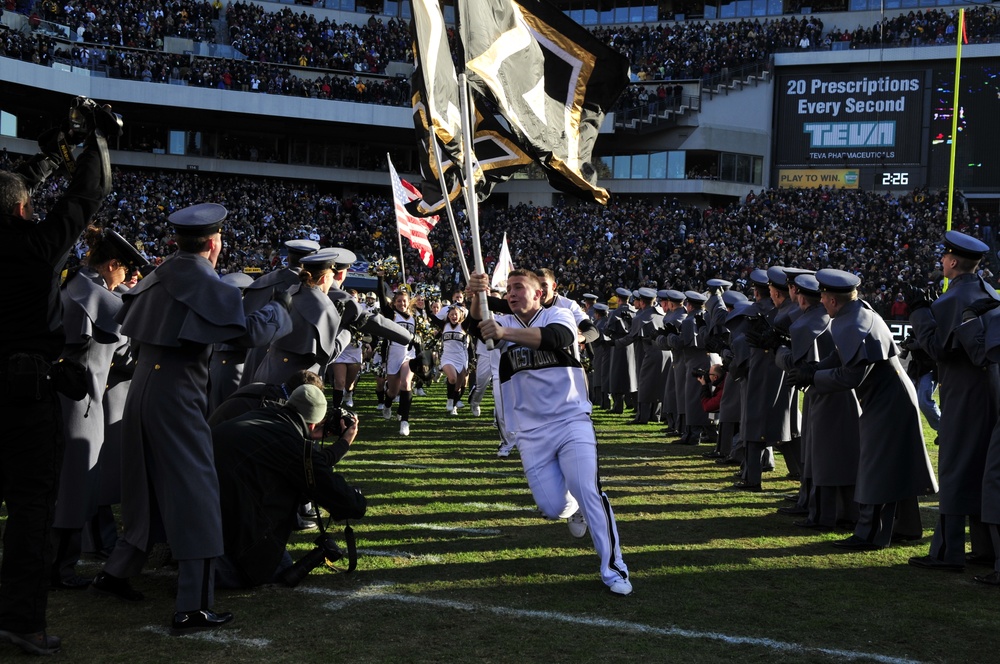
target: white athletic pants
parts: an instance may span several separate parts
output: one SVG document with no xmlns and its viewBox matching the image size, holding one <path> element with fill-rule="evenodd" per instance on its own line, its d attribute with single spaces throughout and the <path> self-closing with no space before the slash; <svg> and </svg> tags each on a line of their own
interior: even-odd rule
<svg viewBox="0 0 1000 664">
<path fill-rule="evenodd" d="M 614 514 L 608 499 L 598 484 L 597 443 L 593 424 L 589 417 L 583 416 L 578 419 L 566 421 L 558 420 L 546 427 L 516 434 L 516 441 L 529 487 L 537 504 L 547 518 L 567 518 L 580 508 L 585 518 L 599 559 L 602 580 L 608 585 L 619 579 L 628 579 L 628 570 L 623 561 Z"/>
</svg>

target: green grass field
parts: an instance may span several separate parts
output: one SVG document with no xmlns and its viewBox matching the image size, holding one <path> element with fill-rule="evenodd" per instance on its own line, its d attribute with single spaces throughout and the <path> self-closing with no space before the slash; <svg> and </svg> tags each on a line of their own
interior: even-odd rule
<svg viewBox="0 0 1000 664">
<path fill-rule="evenodd" d="M 358 570 L 349 576 L 324 570 L 309 576 L 299 588 L 266 587 L 244 592 L 219 591 L 215 608 L 237 614 L 231 626 L 208 635 L 174 638 L 166 635 L 176 580 L 170 569 L 152 569 L 133 582 L 148 598 L 138 606 L 68 591 L 50 594 L 50 631 L 65 639 L 61 659 L 85 662 L 647 662 L 995 662 L 1000 650 L 999 591 L 972 583 L 972 576 L 988 570 L 971 567 L 961 574 L 919 570 L 906 565 L 908 556 L 926 553 L 927 540 L 878 552 L 840 553 L 829 544 L 848 532 L 817 533 L 792 526 L 792 518 L 775 514 L 783 496 L 796 490 L 781 460 L 760 494 L 721 491 L 732 482 L 732 470 L 701 458 L 706 449 L 670 445 L 658 426 L 627 426 L 627 416 L 596 413 L 603 485 L 613 504 L 635 592 L 625 599 L 608 593 L 597 576 L 597 560 L 589 539 L 572 539 L 564 523 L 545 521 L 536 512 L 515 454 L 506 462 L 495 458 L 497 437 L 488 417 L 445 416 L 442 383 L 414 402 L 409 439 L 397 436 L 398 423 L 383 420 L 374 408 L 371 378 L 363 378 L 356 401 L 362 433 L 339 469 L 370 497 L 369 514 L 354 526 L 361 552 Z M 937 503 L 933 497 L 923 502 L 925 532 L 929 536 Z M 315 532 L 296 535 L 297 556 L 310 547 Z M 2 646 L 0 661 L 20 657 L 12 646 Z M 86 560 L 80 572 L 95 573 L 98 564 Z"/>
</svg>

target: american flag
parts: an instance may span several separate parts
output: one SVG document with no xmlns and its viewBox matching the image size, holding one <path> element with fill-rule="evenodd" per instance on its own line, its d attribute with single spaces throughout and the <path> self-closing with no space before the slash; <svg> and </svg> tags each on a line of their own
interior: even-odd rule
<svg viewBox="0 0 1000 664">
<path fill-rule="evenodd" d="M 389 170 L 391 179 L 398 231 L 401 236 L 409 240 L 412 247 L 418 252 L 423 263 L 429 267 L 433 267 L 434 262 L 433 251 L 428 239 L 428 235 L 438 221 L 439 216 L 423 217 L 416 217 L 407 212 L 405 205 L 421 198 L 419 191 L 411 184 L 400 178 L 389 158 Z"/>
</svg>

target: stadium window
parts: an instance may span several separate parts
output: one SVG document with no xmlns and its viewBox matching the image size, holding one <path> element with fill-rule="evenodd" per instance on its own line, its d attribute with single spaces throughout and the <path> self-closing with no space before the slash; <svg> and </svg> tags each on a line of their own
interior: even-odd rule
<svg viewBox="0 0 1000 664">
<path fill-rule="evenodd" d="M 756 17 L 767 16 L 768 14 L 768 0 L 752 0 L 752 8 L 751 10 L 752 16 Z"/>
<path fill-rule="evenodd" d="M 781 16 L 783 13 L 783 0 L 768 0 L 768 14 L 774 16 Z"/>
<path fill-rule="evenodd" d="M 753 171 L 752 180 L 753 184 L 759 185 L 762 183 L 763 163 L 763 157 L 753 157 Z"/>
<path fill-rule="evenodd" d="M 400 3 L 395 0 L 385 0 L 383 5 L 382 14 L 393 17 L 397 16 L 399 11 L 399 7 L 398 7 Z"/>
<path fill-rule="evenodd" d="M 642 22 L 647 23 L 655 22 L 659 20 L 658 11 L 658 7 L 654 4 L 648 4 L 643 7 L 643 17 Z"/>
<path fill-rule="evenodd" d="M 736 155 L 736 161 L 735 182 L 750 182 L 751 157 L 748 155 Z"/>
<path fill-rule="evenodd" d="M 668 153 L 667 174 L 667 179 L 682 179 L 686 178 L 686 152 L 682 151 L 672 151 Z"/>
<path fill-rule="evenodd" d="M 723 181 L 735 181 L 736 169 L 736 155 L 731 153 L 722 153 L 719 158 L 720 167 L 719 168 L 719 179 Z"/>
<path fill-rule="evenodd" d="M 614 157 L 614 179 L 630 179 L 631 163 L 631 156 L 627 155 L 623 155 Z"/>
<path fill-rule="evenodd" d="M 649 179 L 649 154 L 643 154 L 641 155 L 635 155 L 632 157 L 631 174 L 631 179 Z"/>
<path fill-rule="evenodd" d="M 725 4 L 720 7 L 720 18 L 724 19 L 736 17 L 736 4 L 738 3 L 732 2 L 734 3 Z"/>
<path fill-rule="evenodd" d="M 649 158 L 649 179 L 667 179 L 667 152 L 658 152 L 650 155 Z"/>
<path fill-rule="evenodd" d="M 185 133 L 187 132 L 171 130 L 168 136 L 168 153 L 174 155 L 185 155 L 186 139 Z"/>
<path fill-rule="evenodd" d="M 599 178 L 603 178 L 606 179 L 612 177 L 613 173 L 613 163 L 614 157 L 610 156 L 604 156 L 599 158 L 598 167 L 598 172 Z"/>
</svg>

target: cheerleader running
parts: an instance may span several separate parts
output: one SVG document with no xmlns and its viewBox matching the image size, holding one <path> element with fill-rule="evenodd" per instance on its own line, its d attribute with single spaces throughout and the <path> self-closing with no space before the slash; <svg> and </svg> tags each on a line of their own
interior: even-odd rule
<svg viewBox="0 0 1000 664">
<path fill-rule="evenodd" d="M 410 434 L 409 418 L 412 395 L 413 374 L 408 361 L 417 357 L 413 346 L 390 341 L 386 362 L 386 374 L 387 378 L 386 391 L 382 413 L 385 419 L 391 419 L 393 401 L 398 394 L 399 400 L 400 434 L 406 436 Z M 384 316 L 391 317 L 397 324 L 411 332 L 415 332 L 415 320 L 410 310 L 409 294 L 404 290 L 395 292 L 391 301 L 383 295 L 383 278 L 379 275 L 378 288 L 379 295 L 382 300 L 381 309 Z"/>
<path fill-rule="evenodd" d="M 468 377 L 469 355 L 469 337 L 461 325 L 466 316 L 466 310 L 458 305 L 451 305 L 448 309 L 446 320 L 442 321 L 442 352 L 441 367 L 447 379 L 447 411 L 449 415 L 458 415 L 457 408 L 465 388 Z"/>
</svg>

